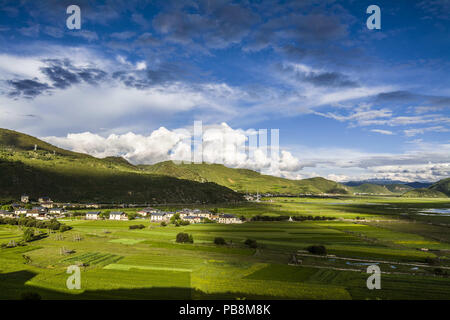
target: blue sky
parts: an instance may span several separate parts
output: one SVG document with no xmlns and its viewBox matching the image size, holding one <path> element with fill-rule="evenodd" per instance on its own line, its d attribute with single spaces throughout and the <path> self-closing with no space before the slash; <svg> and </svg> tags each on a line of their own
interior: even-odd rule
<svg viewBox="0 0 450 320">
<path fill-rule="evenodd" d="M 335 1 L 331 0 L 277 1 L 47 1 L 24 1 L 0 1 L 0 126 L 32 134 L 64 147 L 98 156 L 120 155 L 134 162 L 152 163 L 166 159 L 180 143 L 177 131 L 191 128 L 194 120 L 201 120 L 205 127 L 227 127 L 230 133 L 240 134 L 261 128 L 280 129 L 281 171 L 270 173 L 296 179 L 314 176 L 322 176 L 340 181 L 356 179 L 383 179 L 433 181 L 450 176 L 450 0 L 414 1 Z M 75 3 L 81 8 L 82 30 L 68 30 L 66 8 Z M 371 3 L 381 7 L 381 30 L 368 30 L 366 9 Z M 235 165 L 264 171 L 264 161 L 252 163 L 238 161 Z M 160 140 L 151 142 L 153 132 Z"/>
</svg>

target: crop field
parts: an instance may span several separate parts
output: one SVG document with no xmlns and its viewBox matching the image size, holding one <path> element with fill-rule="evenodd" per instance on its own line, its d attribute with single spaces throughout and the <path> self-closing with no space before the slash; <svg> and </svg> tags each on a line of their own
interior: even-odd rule
<svg viewBox="0 0 450 320">
<path fill-rule="evenodd" d="M 11 240 L 20 241 L 24 230 L 17 226 L 0 225 L 0 258 L 0 299 L 20 299 L 23 293 L 38 293 L 44 299 L 368 299 L 450 299 L 450 217 L 435 215 L 424 216 L 420 214 L 424 209 L 439 208 L 450 208 L 450 201 L 442 199 L 404 199 L 392 197 L 342 197 L 333 199 L 311 198 L 273 198 L 257 203 L 217 206 L 219 211 L 249 218 L 258 215 L 275 216 L 316 216 L 337 218 L 333 220 L 281 221 L 249 221 L 240 225 L 200 224 L 176 227 L 172 224 L 164 227 L 145 219 L 126 221 L 88 221 L 77 217 L 60 220 L 74 229 L 61 233 L 50 233 L 47 237 L 16 247 L 6 247 Z M 366 285 L 368 265 L 378 265 L 381 270 L 381 290 L 369 290 Z M 81 289 L 68 290 L 66 283 L 68 278 L 67 267 L 78 264 L 81 271 Z M 193 235 L 194 243 L 179 244 L 174 240 L 180 231 Z M 312 254 L 305 249 L 312 245 L 324 245 L 328 255 Z M 257 248 L 251 248 L 244 244 L 246 239 L 256 240 Z M 214 245 L 215 237 L 223 237 L 227 245 Z M 129 225 L 144 224 L 144 229 L 129 229 Z M 175 210 L 181 207 L 160 207 Z M 212 205 L 201 209 L 216 209 Z"/>
</svg>

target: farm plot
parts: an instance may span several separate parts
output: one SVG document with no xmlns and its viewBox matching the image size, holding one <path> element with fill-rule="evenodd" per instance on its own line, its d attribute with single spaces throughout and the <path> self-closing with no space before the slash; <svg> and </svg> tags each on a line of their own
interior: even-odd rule
<svg viewBox="0 0 450 320">
<path fill-rule="evenodd" d="M 123 258 L 123 256 L 107 253 L 91 252 L 82 254 L 67 258 L 62 260 L 62 262 L 70 264 L 80 262 L 86 265 L 93 265 L 104 266 L 113 263 L 117 262 Z"/>
</svg>

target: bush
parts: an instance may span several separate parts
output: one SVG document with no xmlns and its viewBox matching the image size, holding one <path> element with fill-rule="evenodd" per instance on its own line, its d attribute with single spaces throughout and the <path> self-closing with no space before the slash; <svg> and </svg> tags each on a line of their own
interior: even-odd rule
<svg viewBox="0 0 450 320">
<path fill-rule="evenodd" d="M 188 233 L 184 233 L 180 232 L 182 233 L 178 233 L 176 237 L 176 242 L 181 243 L 194 243 L 192 235 L 186 234 Z"/>
<path fill-rule="evenodd" d="M 164 221 L 163 221 L 159 224 L 163 227 L 167 226 L 167 223 Z"/>
<path fill-rule="evenodd" d="M 313 245 L 306 248 L 308 252 L 313 253 L 311 254 L 316 254 L 323 255 L 327 253 L 325 246 L 321 245 Z"/>
<path fill-rule="evenodd" d="M 258 245 L 257 244 L 256 240 L 250 239 L 246 239 L 244 243 L 246 245 L 251 248 L 257 248 Z"/>
<path fill-rule="evenodd" d="M 139 225 L 131 225 L 130 224 L 129 229 L 144 229 L 145 227 L 145 226 L 141 224 Z"/>
<path fill-rule="evenodd" d="M 59 229 L 60 232 L 64 232 L 72 229 L 72 227 L 65 225 L 61 225 Z"/>
<path fill-rule="evenodd" d="M 219 245 L 226 245 L 226 242 L 224 238 L 220 237 L 216 237 L 214 240 L 214 244 Z"/>
</svg>

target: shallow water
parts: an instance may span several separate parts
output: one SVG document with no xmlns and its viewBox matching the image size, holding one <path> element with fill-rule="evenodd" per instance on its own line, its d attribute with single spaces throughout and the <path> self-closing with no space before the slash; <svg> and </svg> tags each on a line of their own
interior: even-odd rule
<svg viewBox="0 0 450 320">
<path fill-rule="evenodd" d="M 423 210 L 417 214 L 422 215 L 432 216 L 434 215 L 442 217 L 443 216 L 450 216 L 450 209 L 425 209 L 427 210 Z"/>
</svg>

